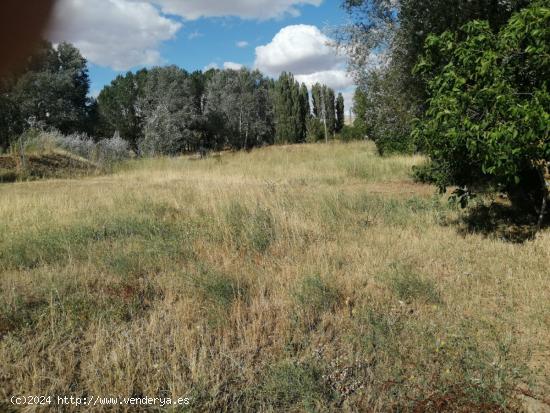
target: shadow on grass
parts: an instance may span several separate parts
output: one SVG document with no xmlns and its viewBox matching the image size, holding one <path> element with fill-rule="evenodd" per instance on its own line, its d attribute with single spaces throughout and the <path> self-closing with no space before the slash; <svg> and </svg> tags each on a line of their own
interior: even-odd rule
<svg viewBox="0 0 550 413">
<path fill-rule="evenodd" d="M 469 212 L 457 220 L 458 227 L 458 231 L 463 235 L 474 233 L 501 240 L 514 243 L 523 243 L 534 238 L 536 234 L 537 226 L 537 217 L 534 215 L 505 204 L 495 202 L 489 205 L 478 205 L 469 209 Z M 548 220 L 547 218 L 543 228 L 548 227 Z"/>
</svg>

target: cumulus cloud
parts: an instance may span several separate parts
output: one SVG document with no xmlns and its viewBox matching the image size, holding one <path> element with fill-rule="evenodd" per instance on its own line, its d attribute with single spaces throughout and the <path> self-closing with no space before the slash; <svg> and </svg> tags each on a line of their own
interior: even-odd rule
<svg viewBox="0 0 550 413">
<path fill-rule="evenodd" d="M 165 13 L 177 15 L 189 20 L 194 20 L 203 17 L 213 17 L 234 16 L 246 19 L 256 19 L 265 20 L 286 15 L 297 16 L 300 14 L 298 7 L 302 5 L 308 5 L 319 6 L 323 0 L 234 0 L 230 1 L 210 0 L 152 0 L 152 2 L 160 6 Z"/>
<path fill-rule="evenodd" d="M 261 70 L 272 75 L 276 75 L 282 71 L 289 71 L 300 74 L 308 74 L 333 69 L 344 61 L 343 57 L 338 55 L 335 49 L 329 45 L 330 39 L 320 31 L 317 27 L 308 25 L 291 25 L 280 30 L 268 45 L 256 47 L 256 66 Z"/>
<path fill-rule="evenodd" d="M 145 1 L 127 0 L 59 0 L 56 6 L 53 23 L 48 37 L 54 42 L 68 41 L 76 45 L 89 61 L 98 65 L 112 68 L 116 70 L 126 70 L 136 66 L 158 64 L 163 62 L 158 48 L 161 42 L 174 38 L 182 24 L 162 15 L 156 7 Z"/>
<path fill-rule="evenodd" d="M 213 62 L 211 62 L 203 68 L 203 72 L 204 70 L 205 72 L 212 69 L 219 69 L 219 65 L 217 63 Z"/>
<path fill-rule="evenodd" d="M 353 81 L 349 75 L 345 70 L 329 70 L 327 71 L 322 71 L 309 74 L 301 75 L 299 74 L 295 76 L 296 80 L 304 83 L 309 87 L 317 83 L 325 84 L 335 89 L 344 89 L 352 85 Z"/>
<path fill-rule="evenodd" d="M 223 63 L 223 68 L 226 69 L 239 70 L 244 67 L 244 65 L 237 63 L 228 61 Z"/>
<path fill-rule="evenodd" d="M 244 48 L 248 46 L 250 44 L 246 41 L 238 41 L 236 44 L 236 46 L 240 48 Z"/>
<path fill-rule="evenodd" d="M 347 89 L 353 85 L 353 81 L 346 71 L 345 62 L 345 57 L 339 54 L 335 48 L 331 46 L 331 39 L 321 32 L 317 27 L 308 25 L 292 25 L 281 29 L 274 37 L 270 43 L 256 48 L 256 57 L 255 66 L 269 75 L 276 77 L 283 71 L 293 72 L 297 81 L 305 83 L 309 87 L 316 83 L 325 84 L 334 89 L 339 90 Z"/>
</svg>

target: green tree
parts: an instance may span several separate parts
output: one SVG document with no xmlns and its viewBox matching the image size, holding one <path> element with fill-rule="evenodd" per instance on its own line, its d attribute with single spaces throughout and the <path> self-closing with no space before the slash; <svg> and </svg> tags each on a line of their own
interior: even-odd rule
<svg viewBox="0 0 550 413">
<path fill-rule="evenodd" d="M 543 200 L 539 221 L 540 226 L 544 215 L 548 194 L 548 182 L 543 178 L 550 159 L 550 94 L 549 90 L 550 68 L 550 7 L 542 0 L 516 14 L 500 32 L 495 33 L 487 21 L 475 21 L 466 25 L 458 33 L 446 32 L 440 36 L 430 35 L 426 42 L 426 52 L 416 70 L 427 82 L 430 99 L 426 115 L 415 131 L 415 136 L 423 141 L 432 160 L 436 181 L 442 190 L 449 185 L 458 185 L 469 190 L 488 183 L 499 186 L 510 194 L 512 200 L 521 205 L 533 207 Z"/>
<path fill-rule="evenodd" d="M 324 138 L 327 143 L 330 135 L 334 135 L 336 128 L 336 117 L 335 94 L 334 90 L 325 85 L 317 83 L 312 87 L 313 109 L 313 114 L 324 129 Z M 307 130 L 317 130 L 317 122 L 311 122 Z"/>
<path fill-rule="evenodd" d="M 322 108 L 321 110 L 322 101 L 322 86 L 318 83 L 317 83 L 312 86 L 312 95 L 313 111 L 313 115 L 318 118 L 322 118 L 321 117 Z"/>
<path fill-rule="evenodd" d="M 357 84 L 370 96 L 372 88 L 366 85 L 377 83 L 378 94 L 371 96 L 370 100 L 377 100 L 374 118 L 370 119 L 371 125 L 378 121 L 382 121 L 382 125 L 378 125 L 370 130 L 381 152 L 391 152 L 403 149 L 409 151 L 414 147 L 409 140 L 413 118 L 421 116 L 425 108 L 427 86 L 423 79 L 413 74 L 412 70 L 422 52 L 425 39 L 430 34 L 440 34 L 447 30 L 456 30 L 464 24 L 474 19 L 488 19 L 492 28 L 496 30 L 504 24 L 513 12 L 529 4 L 531 0 L 458 0 L 454 1 L 442 0 L 343 0 L 342 5 L 349 14 L 351 22 L 340 28 L 336 34 L 336 42 L 348 54 L 349 66 Z M 380 130 L 384 136 L 375 136 Z M 393 113 L 397 115 L 387 117 Z"/>
<path fill-rule="evenodd" d="M 0 93 L 0 149 L 4 150 L 8 148 L 14 136 L 22 132 L 22 121 L 17 107 L 8 93 Z"/>
<path fill-rule="evenodd" d="M 335 91 L 327 86 L 323 86 L 323 95 L 324 95 L 323 99 L 325 107 L 325 113 L 328 133 L 331 135 L 334 135 L 336 128 L 336 115 L 335 96 Z"/>
<path fill-rule="evenodd" d="M 153 68 L 148 73 L 142 96 L 138 99 L 138 111 L 142 114 L 144 123 L 143 138 L 138 145 L 140 152 L 144 154 L 155 155 L 159 154 L 174 155 L 182 152 L 196 150 L 200 144 L 200 132 L 195 129 L 198 116 L 192 94 L 191 81 L 187 72 L 175 66 L 169 66 L 160 68 Z"/>
<path fill-rule="evenodd" d="M 258 70 L 252 71 L 245 68 L 239 70 L 226 70 L 216 73 L 208 84 L 207 89 L 205 110 L 208 117 L 218 123 L 223 132 L 221 135 L 213 131 L 217 146 L 228 146 L 238 149 L 245 149 L 260 145 L 273 143 L 274 126 L 273 119 L 273 109 L 269 94 L 269 81 Z"/>
<path fill-rule="evenodd" d="M 29 58 L 26 66 L 21 73 L 15 75 L 16 79 L 10 92 L 12 101 L 18 108 L 21 118 L 28 122 L 54 127 L 65 133 L 69 133 L 83 130 L 86 126 L 90 100 L 87 95 L 89 91 L 89 81 L 87 65 L 86 61 L 75 47 L 67 43 L 61 43 L 55 49 L 49 42 L 43 42 L 34 54 Z"/>
<path fill-rule="evenodd" d="M 343 130 L 345 123 L 345 106 L 344 99 L 342 93 L 339 93 L 336 102 L 336 132 L 339 133 Z"/>
<path fill-rule="evenodd" d="M 101 91 L 98 97 L 98 108 L 100 120 L 100 133 L 104 136 L 113 136 L 117 131 L 123 139 L 129 142 L 132 147 L 136 150 L 138 142 L 143 138 L 143 120 L 138 107 L 138 100 L 143 96 L 145 84 L 147 80 L 147 70 L 144 69 L 137 72 L 136 74 L 129 72 L 124 76 L 120 75 Z"/>
<path fill-rule="evenodd" d="M 414 113 L 410 110 L 411 106 L 410 96 L 401 95 L 398 84 L 399 72 L 391 67 L 372 71 L 365 80 L 366 98 L 366 128 L 371 138 L 376 144 L 378 150 L 381 155 L 396 153 L 412 153 L 418 149 L 411 135 L 411 130 L 414 117 Z"/>
<path fill-rule="evenodd" d="M 367 127 L 367 94 L 362 87 L 357 87 L 354 93 L 353 102 L 353 110 L 354 116 L 353 127 L 362 138 L 370 134 Z"/>
<path fill-rule="evenodd" d="M 299 121 L 301 130 L 300 133 L 300 142 L 305 142 L 307 137 L 307 124 L 308 120 L 311 115 L 310 101 L 309 94 L 308 90 L 306 85 L 302 83 L 300 87 L 300 116 Z"/>
<path fill-rule="evenodd" d="M 300 86 L 294 79 L 293 75 L 284 71 L 280 76 L 275 85 L 274 92 L 274 100 L 276 135 L 275 141 L 280 144 L 283 143 L 297 143 L 303 141 L 305 128 L 302 122 L 302 111 L 300 101 Z"/>
</svg>

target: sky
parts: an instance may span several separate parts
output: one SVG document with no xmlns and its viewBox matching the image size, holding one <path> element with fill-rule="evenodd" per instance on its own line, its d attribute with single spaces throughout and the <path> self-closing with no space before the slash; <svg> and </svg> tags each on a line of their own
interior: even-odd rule
<svg viewBox="0 0 550 413">
<path fill-rule="evenodd" d="M 327 85 L 344 94 L 348 109 L 354 88 L 352 79 L 347 75 L 345 58 L 328 45 L 330 41 L 330 29 L 346 22 L 346 13 L 340 8 L 341 0 L 74 0 L 58 0 L 48 37 L 55 43 L 66 41 L 76 45 L 88 60 L 91 83 L 91 94 L 96 95 L 119 74 L 145 67 L 174 64 L 190 71 L 212 68 L 238 68 L 242 66 L 259 69 L 268 76 L 277 77 L 283 70 L 294 73 L 298 81 L 311 85 L 318 81 Z"/>
</svg>

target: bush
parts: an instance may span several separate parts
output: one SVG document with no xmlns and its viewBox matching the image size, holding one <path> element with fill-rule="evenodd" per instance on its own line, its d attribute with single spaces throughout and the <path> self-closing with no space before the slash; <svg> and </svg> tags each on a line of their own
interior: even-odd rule
<svg viewBox="0 0 550 413">
<path fill-rule="evenodd" d="M 445 173 L 445 168 L 442 168 L 433 161 L 429 161 L 419 166 L 413 166 L 412 171 L 412 176 L 414 181 L 418 183 L 429 184 L 438 184 L 436 183 L 449 179 L 445 176 L 440 175 Z"/>
<path fill-rule="evenodd" d="M 98 155 L 96 160 L 102 163 L 109 163 L 123 160 L 129 158 L 130 150 L 128 142 L 122 139 L 118 133 L 114 133 L 116 134 L 110 139 L 106 139 L 100 140 L 97 144 L 96 154 Z"/>
<path fill-rule="evenodd" d="M 350 142 L 356 140 L 361 140 L 365 138 L 365 137 L 359 129 L 353 126 L 345 125 L 339 135 L 341 141 L 346 142 Z"/>
<path fill-rule="evenodd" d="M 102 139 L 96 142 L 85 133 L 76 133 L 64 135 L 55 130 L 46 131 L 34 128 L 30 128 L 20 136 L 20 139 L 12 144 L 12 152 L 19 153 L 22 146 L 25 153 L 37 153 L 50 152 L 56 149 L 62 149 L 86 159 L 101 164 L 106 164 L 128 159 L 130 155 L 130 151 L 129 144 L 116 133 L 111 139 Z"/>
<path fill-rule="evenodd" d="M 318 118 L 312 116 L 308 118 L 306 123 L 307 129 L 307 136 L 306 140 L 310 143 L 314 143 L 325 139 L 325 131 L 324 126 Z"/>
</svg>

